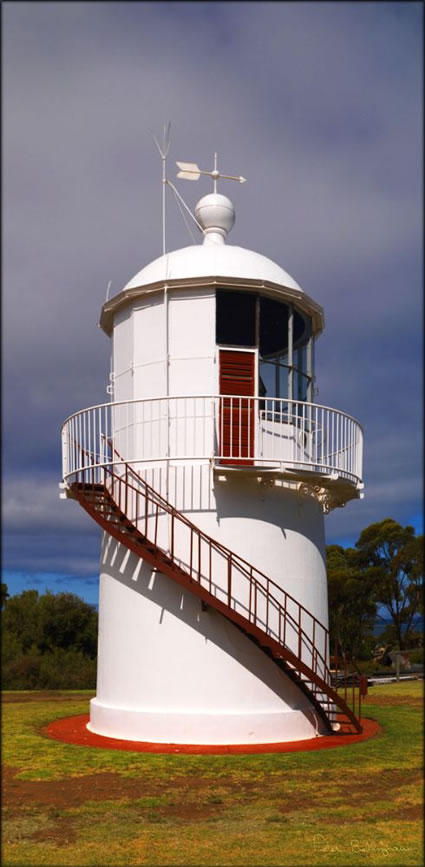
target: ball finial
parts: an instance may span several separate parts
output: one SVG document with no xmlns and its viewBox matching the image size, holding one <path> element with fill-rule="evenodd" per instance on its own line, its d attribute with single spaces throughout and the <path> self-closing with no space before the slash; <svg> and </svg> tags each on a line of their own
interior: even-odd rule
<svg viewBox="0 0 425 867">
<path fill-rule="evenodd" d="M 204 244 L 216 243 L 223 243 L 234 224 L 235 220 L 235 212 L 233 204 L 230 199 L 223 195 L 218 193 L 212 193 L 204 196 L 197 204 L 195 210 L 195 216 L 205 235 L 204 240 Z"/>
</svg>

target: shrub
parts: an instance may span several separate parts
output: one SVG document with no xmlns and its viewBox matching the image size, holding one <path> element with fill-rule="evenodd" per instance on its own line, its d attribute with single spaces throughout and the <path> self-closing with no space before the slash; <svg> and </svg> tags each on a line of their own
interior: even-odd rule
<svg viewBox="0 0 425 867">
<path fill-rule="evenodd" d="M 2 689 L 35 689 L 40 688 L 40 670 L 42 658 L 40 654 L 33 654 L 28 653 L 20 656 L 4 665 L 3 671 L 2 684 Z"/>
<path fill-rule="evenodd" d="M 49 689 L 96 689 L 96 661 L 86 656 L 82 652 L 73 650 L 65 650 L 61 648 L 56 648 L 51 651 L 44 653 L 41 657 L 39 676 L 40 688 Z"/>
</svg>

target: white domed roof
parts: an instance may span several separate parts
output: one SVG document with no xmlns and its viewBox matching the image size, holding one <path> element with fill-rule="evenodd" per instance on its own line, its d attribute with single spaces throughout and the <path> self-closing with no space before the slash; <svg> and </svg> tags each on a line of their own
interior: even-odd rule
<svg viewBox="0 0 425 867">
<path fill-rule="evenodd" d="M 215 192 L 203 197 L 195 208 L 195 219 L 204 236 L 203 244 L 185 247 L 160 256 L 137 273 L 116 296 L 106 301 L 103 306 L 99 324 L 108 335 L 112 335 L 115 314 L 124 306 L 147 293 L 155 292 L 166 287 L 170 289 L 216 287 L 264 292 L 282 301 L 296 303 L 297 307 L 312 317 L 313 334 L 317 335 L 323 330 L 323 309 L 309 297 L 286 271 L 269 258 L 251 250 L 226 244 L 225 239 L 233 224 L 235 216 L 232 202 L 226 197 Z"/>
<path fill-rule="evenodd" d="M 166 280 L 180 280 L 192 278 L 213 277 L 268 281 L 301 292 L 301 288 L 286 271 L 270 259 L 256 252 L 239 247 L 220 243 L 205 243 L 201 245 L 189 246 L 166 254 L 153 261 L 136 274 L 124 287 L 124 291 Z"/>
</svg>

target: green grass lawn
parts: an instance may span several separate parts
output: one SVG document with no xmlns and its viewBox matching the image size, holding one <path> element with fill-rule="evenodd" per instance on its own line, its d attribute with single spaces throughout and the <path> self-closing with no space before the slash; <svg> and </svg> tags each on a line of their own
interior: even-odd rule
<svg viewBox="0 0 425 867">
<path fill-rule="evenodd" d="M 88 712 L 89 692 L 3 693 L 3 865 L 79 865 L 224 865 L 290 867 L 294 865 L 415 865 L 423 863 L 422 786 L 423 742 L 423 682 L 415 681 L 371 687 L 362 714 L 377 719 L 384 731 L 370 741 L 318 752 L 228 756 L 161 755 L 125 752 L 64 744 L 44 737 L 40 729 L 55 718 Z"/>
</svg>

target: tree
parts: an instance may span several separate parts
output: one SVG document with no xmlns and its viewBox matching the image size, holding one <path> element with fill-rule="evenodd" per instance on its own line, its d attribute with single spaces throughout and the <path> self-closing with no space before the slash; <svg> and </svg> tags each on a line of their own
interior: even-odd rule
<svg viewBox="0 0 425 867">
<path fill-rule="evenodd" d="M 359 555 L 355 549 L 333 545 L 327 547 L 327 567 L 329 610 L 329 622 L 331 650 L 335 647 L 358 658 L 368 654 L 368 640 L 376 618 L 377 607 L 373 577 L 370 573 L 362 571 L 359 564 Z"/>
<path fill-rule="evenodd" d="M 375 593 L 377 601 L 383 605 L 391 618 L 394 628 L 396 639 L 400 649 L 407 648 L 414 635 L 415 620 L 423 610 L 423 536 L 416 537 L 414 528 L 410 526 L 403 527 L 392 519 L 387 518 L 382 521 L 371 525 L 362 532 L 356 544 L 359 566 L 363 573 L 370 576 L 376 583 Z"/>
<path fill-rule="evenodd" d="M 40 620 L 40 634 L 39 647 L 42 652 L 56 648 L 80 651 L 91 658 L 95 658 L 97 651 L 97 613 L 93 607 L 74 594 L 68 593 L 54 594 L 48 591 L 40 598 L 39 606 Z"/>
<path fill-rule="evenodd" d="M 40 596 L 36 590 L 27 590 L 18 595 L 7 598 L 2 611 L 3 688 L 12 689 L 59 688 L 93 688 L 96 679 L 97 623 L 98 618 L 96 610 L 76 595 L 67 593 L 54 594 L 50 592 Z"/>
<path fill-rule="evenodd" d="M 26 653 L 34 644 L 38 645 L 40 638 L 39 595 L 37 590 L 32 589 L 24 591 L 20 594 L 7 599 L 2 615 L 2 628 L 4 633 L 9 633 L 15 636 L 19 641 L 23 652 Z"/>
</svg>

